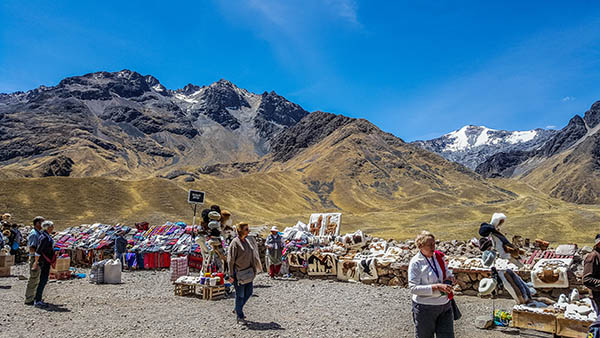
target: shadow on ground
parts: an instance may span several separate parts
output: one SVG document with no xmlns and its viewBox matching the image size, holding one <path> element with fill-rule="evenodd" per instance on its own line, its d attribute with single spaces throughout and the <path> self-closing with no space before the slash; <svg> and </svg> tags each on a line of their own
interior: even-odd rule
<svg viewBox="0 0 600 338">
<path fill-rule="evenodd" d="M 275 322 L 264 323 L 249 321 L 246 322 L 246 327 L 250 330 L 258 331 L 279 330 L 285 330 L 285 328 L 281 327 L 281 325 Z"/>
</svg>

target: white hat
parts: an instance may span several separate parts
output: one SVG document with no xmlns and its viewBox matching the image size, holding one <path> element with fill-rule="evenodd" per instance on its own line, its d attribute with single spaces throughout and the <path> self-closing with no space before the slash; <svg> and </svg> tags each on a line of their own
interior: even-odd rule
<svg viewBox="0 0 600 338">
<path fill-rule="evenodd" d="M 497 283 L 495 279 L 491 278 L 485 278 L 481 280 L 479 285 L 478 290 L 481 295 L 488 295 L 492 293 L 496 288 L 497 287 Z"/>
<path fill-rule="evenodd" d="M 50 227 L 54 226 L 54 223 L 51 221 L 44 221 L 41 225 L 43 229 L 48 229 Z"/>
<path fill-rule="evenodd" d="M 270 231 L 273 232 L 279 232 L 279 231 L 276 226 L 273 226 Z"/>
<path fill-rule="evenodd" d="M 506 221 L 507 217 L 502 213 L 494 213 L 490 222 L 490 224 L 494 225 L 496 227 L 499 225 L 500 221 Z"/>
</svg>

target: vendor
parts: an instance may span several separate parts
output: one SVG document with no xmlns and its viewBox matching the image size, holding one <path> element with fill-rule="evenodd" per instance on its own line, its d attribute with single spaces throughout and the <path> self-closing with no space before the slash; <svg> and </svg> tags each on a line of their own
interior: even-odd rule
<svg viewBox="0 0 600 338">
<path fill-rule="evenodd" d="M 593 251 L 586 256 L 584 261 L 583 280 L 583 284 L 592 291 L 592 297 L 594 309 L 599 314 L 600 304 L 600 234 L 597 234 L 595 238 L 595 242 Z"/>
<path fill-rule="evenodd" d="M 279 274 L 281 267 L 282 261 L 283 241 L 276 226 L 271 227 L 271 234 L 267 237 L 266 242 L 268 263 L 269 267 L 269 274 L 272 279 Z"/>
<path fill-rule="evenodd" d="M 435 251 L 435 236 L 426 230 L 417 236 L 415 241 L 419 251 L 410 261 L 408 272 L 408 283 L 412 296 L 413 319 L 417 338 L 433 338 L 435 333 L 436 338 L 454 338 L 454 329 L 453 325 L 454 317 L 452 305 L 449 296 L 453 292 L 452 283 L 453 277 L 446 265 L 442 263 L 441 253 Z"/>
</svg>

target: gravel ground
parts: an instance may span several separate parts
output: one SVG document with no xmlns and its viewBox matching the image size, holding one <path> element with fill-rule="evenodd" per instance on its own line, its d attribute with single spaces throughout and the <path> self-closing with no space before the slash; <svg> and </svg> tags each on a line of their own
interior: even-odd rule
<svg viewBox="0 0 600 338">
<path fill-rule="evenodd" d="M 153 337 L 345 337 L 414 337 L 409 294 L 405 288 L 370 286 L 358 283 L 345 283 L 323 280 L 273 281 L 263 274 L 257 277 L 254 292 L 256 296 L 251 298 L 244 309 L 250 322 L 247 326 L 236 324 L 233 311 L 234 298 L 211 302 L 198 299 L 174 296 L 168 271 L 138 271 L 123 273 L 123 285 L 91 285 L 87 279 L 48 283 L 45 293 L 45 301 L 54 304 L 49 311 L 23 305 L 23 297 L 27 281 L 16 277 L 0 278 L 0 337 L 103 337 L 126 336 Z M 455 324 L 456 337 L 512 337 L 505 333 L 494 331 L 482 331 L 473 327 L 475 317 L 491 311 L 491 301 L 472 297 L 456 297 L 464 317 Z M 514 303 L 509 300 L 496 300 L 496 306 L 509 310 Z M 28 275 L 26 265 L 13 267 L 13 275 Z"/>
</svg>

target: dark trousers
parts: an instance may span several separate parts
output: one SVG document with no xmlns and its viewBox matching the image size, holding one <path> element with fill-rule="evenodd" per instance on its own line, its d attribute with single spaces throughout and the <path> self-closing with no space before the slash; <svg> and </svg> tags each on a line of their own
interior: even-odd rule
<svg viewBox="0 0 600 338">
<path fill-rule="evenodd" d="M 592 304 L 593 308 L 596 313 L 600 313 L 599 308 L 600 310 L 600 292 L 592 292 Z"/>
<path fill-rule="evenodd" d="M 40 272 L 40 276 L 39 283 L 37 287 L 36 294 L 34 300 L 37 302 L 42 301 L 43 292 L 47 283 L 49 278 L 50 268 L 50 264 L 46 263 L 41 263 L 39 264 Z"/>
<path fill-rule="evenodd" d="M 246 303 L 251 296 L 253 292 L 253 283 L 251 282 L 247 284 L 241 285 L 234 281 L 234 285 L 236 294 L 235 303 L 235 310 L 238 318 L 244 318 L 245 316 L 243 312 L 243 308 Z"/>
<path fill-rule="evenodd" d="M 434 338 L 434 333 L 436 338 L 454 338 L 454 333 L 453 322 L 454 320 L 452 308 L 450 302 L 443 305 L 424 305 L 413 302 L 412 311 L 413 309 L 413 319 L 416 330 L 416 338 Z"/>
</svg>

